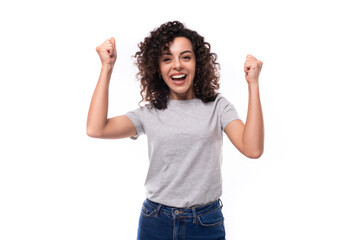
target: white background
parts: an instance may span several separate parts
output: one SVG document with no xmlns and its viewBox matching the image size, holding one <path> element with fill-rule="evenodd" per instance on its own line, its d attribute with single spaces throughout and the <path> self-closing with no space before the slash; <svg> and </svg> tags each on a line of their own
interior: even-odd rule
<svg viewBox="0 0 360 240">
<path fill-rule="evenodd" d="M 144 182 L 148 165 L 146 136 L 141 136 L 136 142 L 130 139 L 108 140 L 90 138 L 86 134 L 86 123 L 89 104 L 99 76 L 101 65 L 95 47 L 112 36 L 117 40 L 118 57 L 110 84 L 109 117 L 120 115 L 137 108 L 140 100 L 139 85 L 135 78 L 136 68 L 131 57 L 138 50 L 137 45 L 151 31 L 168 20 L 179 20 L 205 37 L 218 57 L 221 67 L 221 93 L 236 107 L 241 118 L 246 119 L 248 90 L 243 71 L 246 54 L 252 54 L 264 63 L 260 78 L 260 88 L 266 132 L 265 151 L 261 159 L 253 160 L 242 156 L 224 135 L 223 160 L 223 210 L 227 235 L 229 240 L 300 239 L 360 239 L 360 189 L 359 120 L 359 64 L 360 46 L 359 27 L 360 17 L 356 1 L 278 1 L 184 1 L 36 1 L 4 1 L 0 3 L 1 36 L 0 41 L 0 107 L 1 115 L 0 134 L 1 138 L 0 163 L 0 239 L 68 239 L 135 239 L 141 205 L 145 197 Z"/>
</svg>

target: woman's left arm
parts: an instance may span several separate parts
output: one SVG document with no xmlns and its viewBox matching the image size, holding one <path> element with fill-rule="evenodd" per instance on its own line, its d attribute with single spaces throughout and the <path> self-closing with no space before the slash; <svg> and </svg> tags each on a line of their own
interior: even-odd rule
<svg viewBox="0 0 360 240">
<path fill-rule="evenodd" d="M 227 135 L 232 143 L 241 153 L 250 158 L 258 158 L 262 155 L 264 148 L 264 127 L 263 118 L 260 99 L 259 88 L 259 76 L 263 63 L 251 55 L 247 55 L 246 60 L 244 66 L 245 77 L 248 84 L 249 94 L 248 111 L 245 125 L 241 120 L 234 120 L 229 123 L 224 130 Z"/>
</svg>

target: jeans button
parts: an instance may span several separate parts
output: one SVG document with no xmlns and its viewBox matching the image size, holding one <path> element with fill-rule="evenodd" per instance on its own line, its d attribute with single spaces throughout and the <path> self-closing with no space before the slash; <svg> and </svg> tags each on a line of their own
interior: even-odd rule
<svg viewBox="0 0 360 240">
<path fill-rule="evenodd" d="M 179 211 L 177 210 L 176 209 L 174 213 L 177 215 L 179 214 Z"/>
</svg>

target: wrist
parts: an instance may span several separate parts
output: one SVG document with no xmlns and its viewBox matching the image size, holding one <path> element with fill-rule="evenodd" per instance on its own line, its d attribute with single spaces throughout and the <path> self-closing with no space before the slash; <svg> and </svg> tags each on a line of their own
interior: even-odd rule
<svg viewBox="0 0 360 240">
<path fill-rule="evenodd" d="M 257 79 L 256 81 L 248 82 L 249 89 L 250 88 L 258 88 L 259 87 L 259 83 Z"/>
<path fill-rule="evenodd" d="M 113 65 L 107 64 L 103 64 L 101 68 L 102 71 L 112 72 L 112 71 L 114 67 Z"/>
</svg>

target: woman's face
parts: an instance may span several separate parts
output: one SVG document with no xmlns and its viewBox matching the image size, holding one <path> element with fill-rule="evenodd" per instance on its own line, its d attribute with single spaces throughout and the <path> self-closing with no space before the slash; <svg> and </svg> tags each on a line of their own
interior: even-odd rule
<svg viewBox="0 0 360 240">
<path fill-rule="evenodd" d="M 193 82 L 195 75 L 196 61 L 191 42 L 190 40 L 184 37 L 176 37 L 169 45 L 169 50 L 163 52 L 160 60 L 159 65 L 162 77 L 165 82 L 168 86 L 170 90 L 170 99 L 181 100 L 196 98 L 195 97 L 192 87 L 193 87 Z"/>
</svg>

